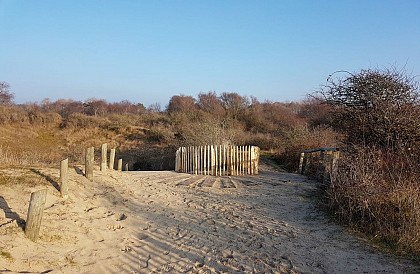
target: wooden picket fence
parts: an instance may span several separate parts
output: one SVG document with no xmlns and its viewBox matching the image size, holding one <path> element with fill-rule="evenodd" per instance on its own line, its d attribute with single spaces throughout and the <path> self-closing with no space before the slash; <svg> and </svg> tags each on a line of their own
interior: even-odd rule
<svg viewBox="0 0 420 274">
<path fill-rule="evenodd" d="M 259 147 L 253 146 L 212 145 L 207 145 L 205 146 L 199 146 L 181 147 L 176 151 L 175 172 L 205 175 L 223 176 L 258 175 L 260 150 Z"/>
</svg>

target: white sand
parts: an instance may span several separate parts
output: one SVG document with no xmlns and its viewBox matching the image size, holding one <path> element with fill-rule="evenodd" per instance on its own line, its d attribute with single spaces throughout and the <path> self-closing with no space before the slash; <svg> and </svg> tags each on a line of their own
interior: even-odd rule
<svg viewBox="0 0 420 274">
<path fill-rule="evenodd" d="M 64 201 L 52 185 L 48 185 L 48 196 L 38 243 L 29 241 L 14 219 L 20 218 L 25 219 L 30 193 L 43 187 L 38 185 L 32 187 L 20 184 L 3 186 L 0 191 L 0 266 L 0 272 L 57 273 L 420 273 L 420 269 L 406 261 L 379 252 L 362 241 L 350 235 L 342 228 L 332 223 L 320 212 L 316 210 L 311 195 L 315 188 L 314 183 L 299 175 L 263 170 L 259 176 L 230 179 L 188 175 L 171 172 L 95 172 L 94 182 L 90 182 L 74 170 L 70 170 L 70 198 Z M 39 169 L 41 173 L 52 178 L 58 178 L 58 169 Z"/>
</svg>

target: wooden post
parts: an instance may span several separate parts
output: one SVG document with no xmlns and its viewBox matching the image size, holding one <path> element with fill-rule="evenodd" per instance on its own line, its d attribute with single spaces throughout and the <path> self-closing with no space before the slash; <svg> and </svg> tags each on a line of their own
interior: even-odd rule
<svg viewBox="0 0 420 274">
<path fill-rule="evenodd" d="M 242 175 L 243 175 L 243 161 L 242 163 L 243 159 L 243 147 L 241 146 L 239 146 L 239 174 Z"/>
<path fill-rule="evenodd" d="M 330 175 L 330 178 L 331 184 L 335 178 L 335 177 L 337 173 L 338 166 L 338 162 L 340 155 L 340 151 L 334 151 L 332 155 Z"/>
<path fill-rule="evenodd" d="M 248 170 L 249 168 L 248 174 L 253 175 L 253 148 L 252 146 L 248 146 Z"/>
<path fill-rule="evenodd" d="M 246 146 L 246 165 L 247 173 L 248 175 L 252 174 L 250 172 L 250 146 Z"/>
<path fill-rule="evenodd" d="M 259 163 L 260 153 L 260 149 L 259 147 L 255 147 L 255 169 L 254 174 L 257 175 L 259 174 Z"/>
<path fill-rule="evenodd" d="M 107 143 L 105 143 L 101 145 L 101 162 L 100 169 L 101 171 L 105 171 L 107 168 Z"/>
<path fill-rule="evenodd" d="M 129 171 L 129 165 L 127 162 L 125 165 L 125 171 Z"/>
<path fill-rule="evenodd" d="M 187 172 L 186 169 L 186 148 L 184 147 L 182 147 L 182 172 L 186 173 Z"/>
<path fill-rule="evenodd" d="M 180 159 L 180 149 L 179 147 L 176 151 L 175 156 L 175 172 L 180 172 L 180 163 L 179 165 Z"/>
<path fill-rule="evenodd" d="M 303 170 L 303 174 L 306 175 L 308 174 L 309 167 L 311 163 L 311 161 L 312 153 L 308 152 L 310 153 L 305 153 L 304 158 Z"/>
<path fill-rule="evenodd" d="M 299 174 L 302 174 L 303 170 L 303 165 L 305 154 L 303 151 L 300 155 L 300 159 L 298 171 Z"/>
<path fill-rule="evenodd" d="M 198 147 L 194 146 L 193 149 L 193 153 L 194 157 L 193 161 L 194 165 L 194 174 L 197 175 L 198 173 Z"/>
<path fill-rule="evenodd" d="M 114 170 L 114 165 L 115 157 L 116 149 L 114 148 L 110 150 L 110 155 L 109 168 L 110 170 Z"/>
<path fill-rule="evenodd" d="M 326 151 L 322 150 L 318 153 L 320 153 L 319 158 L 319 162 L 318 160 L 317 167 L 316 176 L 319 180 L 321 179 L 323 180 L 322 176 L 323 176 L 325 169 L 325 163 L 324 165 L 325 157 L 325 152 Z"/>
<path fill-rule="evenodd" d="M 190 171 L 190 147 L 186 147 L 186 173 L 189 173 Z"/>
<path fill-rule="evenodd" d="M 203 167 L 204 175 L 207 175 L 207 145 L 204 146 L 203 159 Z"/>
<path fill-rule="evenodd" d="M 41 224 L 42 217 L 45 204 L 46 201 L 47 189 L 42 189 L 31 194 L 27 216 L 26 224 L 25 229 L 25 235 L 31 240 L 35 242 L 38 238 Z"/>
<path fill-rule="evenodd" d="M 118 160 L 118 169 L 117 167 L 118 171 L 122 171 L 122 165 L 123 163 L 121 158 L 119 159 Z"/>
<path fill-rule="evenodd" d="M 217 150 L 218 152 L 218 162 L 217 162 L 219 173 L 218 172 L 219 176 L 222 176 L 222 147 L 223 146 L 219 145 Z"/>
<path fill-rule="evenodd" d="M 207 173 L 208 175 L 212 175 L 211 166 L 211 147 L 209 144 L 207 147 L 207 168 L 208 172 Z"/>
<path fill-rule="evenodd" d="M 239 164 L 239 146 L 235 146 L 235 175 L 240 175 Z"/>
<path fill-rule="evenodd" d="M 68 158 L 63 160 L 60 163 L 60 192 L 62 197 L 66 199 L 68 198 Z"/>
<path fill-rule="evenodd" d="M 211 145 L 211 175 L 217 175 L 216 172 L 216 156 L 215 149 L 214 145 Z"/>
<path fill-rule="evenodd" d="M 226 149 L 227 149 L 227 175 L 230 176 L 232 172 L 232 146 L 230 145 L 228 145 Z"/>
<path fill-rule="evenodd" d="M 332 157 L 332 152 L 330 151 L 326 151 L 324 157 L 324 167 L 323 180 L 322 178 L 323 184 L 327 184 L 330 179 L 331 173 L 331 167 L 333 158 Z"/>
<path fill-rule="evenodd" d="M 94 158 L 94 147 L 90 147 L 86 149 L 85 160 L 85 175 L 88 180 L 92 181 L 93 179 Z"/>
</svg>

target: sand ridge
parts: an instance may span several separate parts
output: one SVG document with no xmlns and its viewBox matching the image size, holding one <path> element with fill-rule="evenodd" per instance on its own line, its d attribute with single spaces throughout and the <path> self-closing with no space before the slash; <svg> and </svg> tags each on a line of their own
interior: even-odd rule
<svg viewBox="0 0 420 274">
<path fill-rule="evenodd" d="M 0 231 L 0 243 L 3 256 L 0 256 L 0 272 L 11 273 L 25 272 L 30 273 L 416 273 L 420 270 L 408 262 L 379 252 L 362 241 L 348 234 L 345 229 L 330 222 L 315 206 L 313 197 L 316 189 L 315 183 L 300 175 L 267 170 L 261 172 L 259 176 L 234 177 L 215 177 L 168 172 L 137 172 L 95 171 L 94 182 L 87 181 L 77 168 L 69 172 L 69 199 L 63 201 L 54 185 L 48 185 L 48 195 L 39 242 L 33 243 L 24 236 L 20 223 L 26 216 L 30 193 L 41 186 L 7 185 L 1 189 Z M 58 178 L 58 169 L 39 169 L 38 173 L 50 178 Z"/>
</svg>

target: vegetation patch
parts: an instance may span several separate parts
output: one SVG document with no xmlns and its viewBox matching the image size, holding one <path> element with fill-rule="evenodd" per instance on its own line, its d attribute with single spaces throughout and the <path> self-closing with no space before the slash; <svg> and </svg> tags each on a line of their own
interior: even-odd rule
<svg viewBox="0 0 420 274">
<path fill-rule="evenodd" d="M 10 252 L 2 250 L 0 252 L 0 256 L 4 258 L 5 259 L 10 262 L 14 262 L 14 259 Z"/>
</svg>

